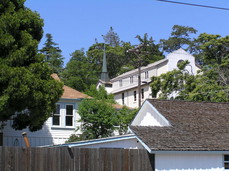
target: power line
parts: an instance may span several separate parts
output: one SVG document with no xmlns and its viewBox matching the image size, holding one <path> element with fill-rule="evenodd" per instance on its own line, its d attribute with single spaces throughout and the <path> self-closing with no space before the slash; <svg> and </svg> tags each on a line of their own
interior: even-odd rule
<svg viewBox="0 0 229 171">
<path fill-rule="evenodd" d="M 212 6 L 203 5 L 197 4 L 187 3 L 174 1 L 166 0 L 156 0 L 158 1 L 172 3 L 184 5 L 194 6 L 201 7 L 209 8 L 221 10 L 229 10 L 229 8 L 225 8 Z"/>
</svg>

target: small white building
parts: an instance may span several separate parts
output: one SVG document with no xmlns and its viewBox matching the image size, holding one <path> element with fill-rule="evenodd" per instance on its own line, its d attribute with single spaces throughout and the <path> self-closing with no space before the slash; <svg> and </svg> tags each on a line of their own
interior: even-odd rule
<svg viewBox="0 0 229 171">
<path fill-rule="evenodd" d="M 173 100 L 169 100 L 148 99 L 144 103 L 132 122 L 130 128 L 131 134 L 115 137 L 65 144 L 64 146 L 84 148 L 113 148 L 136 149 L 146 149 L 148 153 L 154 156 L 154 166 L 153 170 L 160 171 L 220 171 L 229 170 L 229 103 L 193 102 Z"/>
<path fill-rule="evenodd" d="M 188 60 L 190 63 L 187 67 L 186 65 L 186 70 L 191 74 L 196 74 L 199 69 L 196 65 L 194 56 L 193 56 L 182 49 L 179 49 L 167 55 L 166 58 L 153 63 L 141 68 L 141 100 L 142 104 L 147 98 L 152 98 L 150 85 L 152 76 L 159 76 L 164 73 L 171 71 L 174 69 L 178 69 L 177 64 L 182 61 Z M 107 86 L 101 81 L 100 80 L 99 85 L 104 84 L 106 89 L 108 93 L 110 93 L 114 94 L 114 97 L 117 103 L 121 105 L 125 105 L 129 107 L 135 108 L 138 107 L 138 94 L 139 96 L 138 87 L 138 69 L 135 69 L 128 72 L 122 74 L 112 79 L 107 82 L 109 86 Z"/>
<path fill-rule="evenodd" d="M 53 116 L 48 118 L 44 124 L 41 130 L 35 132 L 31 132 L 27 129 L 19 130 L 14 130 L 11 126 L 13 121 L 8 120 L 6 125 L 3 130 L 3 146 L 25 146 L 25 144 L 22 135 L 23 132 L 26 132 L 30 142 L 30 146 L 41 146 L 55 144 L 63 144 L 68 139 L 71 134 L 81 134 L 81 131 L 75 131 L 78 125 L 79 127 L 81 123 L 77 121 L 81 118 L 80 117 L 77 111 L 78 111 L 78 107 L 81 101 L 85 98 L 91 98 L 91 97 L 67 86 L 63 86 L 64 92 L 60 99 L 56 104 L 56 111 Z M 55 79 L 59 80 L 58 76 L 55 74 L 51 76 Z"/>
</svg>

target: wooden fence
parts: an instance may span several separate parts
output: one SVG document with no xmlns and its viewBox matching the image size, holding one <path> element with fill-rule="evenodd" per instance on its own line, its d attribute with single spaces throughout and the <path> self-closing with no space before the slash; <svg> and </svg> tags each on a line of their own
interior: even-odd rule
<svg viewBox="0 0 229 171">
<path fill-rule="evenodd" d="M 148 154 L 147 150 L 140 149 L 92 149 L 60 147 L 46 148 L 28 148 L 6 147 L 0 147 L 0 170 L 3 171 L 154 171 L 154 154 Z"/>
</svg>

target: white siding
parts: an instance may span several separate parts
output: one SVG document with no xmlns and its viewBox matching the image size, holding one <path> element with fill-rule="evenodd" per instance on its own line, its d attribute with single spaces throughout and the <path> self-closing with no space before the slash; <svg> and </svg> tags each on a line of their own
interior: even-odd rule
<svg viewBox="0 0 229 171">
<path fill-rule="evenodd" d="M 178 49 L 172 53 L 168 54 L 166 58 L 168 58 L 166 60 L 162 60 L 149 65 L 145 67 L 141 67 L 141 81 L 145 81 L 149 82 L 150 81 L 152 76 L 159 76 L 162 74 L 177 68 L 177 62 L 180 60 L 188 60 L 190 63 L 190 65 L 186 67 L 186 70 L 195 75 L 198 69 L 195 64 L 195 58 L 191 55 L 182 49 Z M 125 105 L 126 105 L 133 108 L 138 107 L 138 100 L 134 101 L 133 98 L 133 91 L 137 91 L 138 79 L 138 71 L 139 70 L 135 69 L 115 78 L 111 80 L 113 85 L 112 92 L 115 96 L 115 98 L 116 102 L 122 105 L 122 99 L 121 93 L 124 92 L 128 97 L 126 98 Z M 146 87 L 146 94 L 142 102 L 146 99 L 151 97 L 151 89 L 149 85 L 144 85 L 142 82 L 142 87 Z M 149 78 L 145 78 L 145 72 L 147 72 L 148 70 Z M 133 83 L 130 83 L 130 77 L 133 77 Z M 122 80 L 122 86 L 119 85 L 119 80 Z M 110 93 L 110 90 L 106 90 L 109 91 Z M 138 92 L 137 95 L 138 97 Z"/>
<path fill-rule="evenodd" d="M 155 157 L 155 170 L 158 171 L 222 171 L 224 170 L 223 161 L 223 154 L 204 154 L 198 153 L 190 154 L 189 155 L 187 151 L 186 154 L 156 154 Z"/>
<path fill-rule="evenodd" d="M 189 72 L 190 74 L 194 73 L 192 74 L 196 75 L 198 69 L 195 64 L 195 58 L 193 56 L 182 49 L 177 49 L 179 50 L 175 51 L 172 53 L 168 55 L 167 56 L 168 60 L 169 58 L 168 67 L 168 71 L 170 71 L 174 69 L 177 69 L 177 64 L 179 60 L 184 60 L 182 61 L 188 60 L 190 63 L 190 65 L 186 66 L 186 68 Z"/>
<path fill-rule="evenodd" d="M 147 101 L 142 105 L 142 106 L 140 110 L 136 116 L 131 124 L 133 126 L 170 126 L 169 122 Z"/>
<path fill-rule="evenodd" d="M 52 123 L 52 117 L 48 118 L 46 122 L 44 124 L 41 130 L 33 132 L 31 132 L 27 129 L 25 129 L 18 131 L 14 130 L 11 126 L 12 125 L 12 121 L 8 121 L 6 126 L 4 127 L 3 132 L 3 145 L 6 146 L 25 146 L 25 144 L 23 140 L 22 135 L 23 132 L 27 132 L 27 135 L 29 139 L 31 147 L 32 146 L 40 146 L 56 144 L 63 144 L 68 139 L 71 134 L 80 134 L 81 132 L 79 131 L 75 132 L 75 128 L 81 124 L 77 121 L 81 118 L 77 112 L 78 106 L 79 101 L 65 100 L 66 101 L 61 100 L 57 103 L 62 107 L 60 111 L 61 115 L 60 121 L 61 125 L 59 126 L 53 126 Z M 64 107 L 68 104 L 73 104 L 74 106 L 73 115 L 73 122 L 74 120 L 73 126 L 65 126 L 65 122 L 66 110 Z"/>
</svg>

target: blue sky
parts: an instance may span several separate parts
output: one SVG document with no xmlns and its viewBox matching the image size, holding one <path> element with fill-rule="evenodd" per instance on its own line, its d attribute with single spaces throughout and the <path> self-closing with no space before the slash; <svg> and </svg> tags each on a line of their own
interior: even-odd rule
<svg viewBox="0 0 229 171">
<path fill-rule="evenodd" d="M 82 48 L 84 48 L 86 52 L 89 46 L 95 43 L 95 38 L 97 38 L 99 42 L 103 42 L 102 35 L 106 34 L 111 25 L 116 33 L 117 32 L 121 40 L 135 44 L 139 43 L 135 37 L 137 35 L 143 36 L 145 32 L 150 36 L 152 36 L 156 43 L 161 39 L 167 39 L 170 35 L 172 26 L 176 24 L 184 26 L 191 26 L 198 30 L 198 34 L 205 32 L 211 34 L 219 34 L 223 36 L 229 35 L 229 11 L 204 8 L 162 2 L 154 0 L 65 0 L 27 0 L 25 6 L 34 11 L 37 11 L 44 20 L 44 35 L 40 45 L 40 49 L 43 45 L 45 40 L 45 34 L 49 33 L 53 35 L 53 40 L 58 44 L 62 51 L 62 54 L 65 58 L 65 64 L 69 61 L 71 53 Z M 229 8 L 229 0 L 173 0 L 180 2 L 191 3 L 228 8 Z"/>
</svg>

